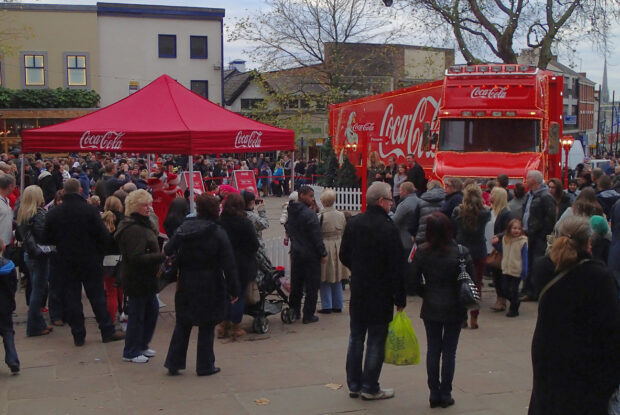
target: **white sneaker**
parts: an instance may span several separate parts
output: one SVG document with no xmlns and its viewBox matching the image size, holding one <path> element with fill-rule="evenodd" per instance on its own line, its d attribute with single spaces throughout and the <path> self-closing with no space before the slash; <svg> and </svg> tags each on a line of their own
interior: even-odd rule
<svg viewBox="0 0 620 415">
<path fill-rule="evenodd" d="M 132 358 L 127 358 L 123 357 L 123 361 L 127 362 L 138 363 L 146 363 L 150 360 L 149 359 L 147 356 L 143 355 L 139 355 L 139 356 Z"/>
<path fill-rule="evenodd" d="M 376 400 L 393 398 L 395 394 L 393 389 L 380 389 L 377 393 L 371 394 L 372 393 L 367 393 L 361 392 L 361 396 L 363 400 Z"/>
<path fill-rule="evenodd" d="M 143 355 L 149 358 L 155 357 L 157 353 L 155 350 L 149 348 L 143 351 L 142 350 L 142 355 Z"/>
</svg>

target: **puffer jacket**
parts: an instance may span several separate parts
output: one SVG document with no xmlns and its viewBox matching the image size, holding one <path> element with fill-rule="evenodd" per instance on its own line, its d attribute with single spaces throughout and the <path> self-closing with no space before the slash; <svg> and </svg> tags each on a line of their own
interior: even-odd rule
<svg viewBox="0 0 620 415">
<path fill-rule="evenodd" d="M 155 294 L 157 290 L 157 275 L 159 267 L 166 257 L 160 252 L 157 237 L 157 233 L 148 217 L 134 213 L 122 220 L 115 233 L 115 238 L 121 253 L 122 259 L 120 263 L 120 274 L 123 291 L 129 296 L 146 296 Z"/>
<path fill-rule="evenodd" d="M 425 242 L 426 217 L 436 211 L 440 210 L 445 199 L 445 192 L 443 188 L 439 187 L 436 187 L 422 194 L 418 206 L 418 222 L 414 232 L 411 232 L 415 229 L 410 228 L 410 234 L 415 235 L 416 243 L 419 244 Z"/>
<path fill-rule="evenodd" d="M 460 271 L 459 262 L 460 256 L 457 243 L 453 242 L 443 250 L 432 250 L 424 244 L 417 250 L 412 261 L 413 279 L 417 284 L 417 292 L 423 299 L 420 317 L 425 320 L 441 322 L 460 322 L 466 320 L 466 309 L 458 300 L 460 284 L 457 280 Z M 470 276 L 474 275 L 473 263 L 468 250 L 464 247 L 463 252 L 466 262 L 466 269 Z"/>
<path fill-rule="evenodd" d="M 225 230 L 214 221 L 200 217 L 192 217 L 185 220 L 176 231 L 164 249 L 167 255 L 177 254 L 180 273 L 175 298 L 175 307 L 177 321 L 196 326 L 215 325 L 222 321 L 226 316 L 231 297 L 239 297 L 240 287 L 233 249 Z"/>
</svg>

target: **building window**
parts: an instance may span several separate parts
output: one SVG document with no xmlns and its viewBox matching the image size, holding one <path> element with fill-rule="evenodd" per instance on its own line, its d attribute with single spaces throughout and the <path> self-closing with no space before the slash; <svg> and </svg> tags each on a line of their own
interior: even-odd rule
<svg viewBox="0 0 620 415">
<path fill-rule="evenodd" d="M 177 51 L 176 48 L 176 35 L 167 35 L 160 34 L 158 37 L 158 44 L 159 58 L 176 58 Z"/>
<path fill-rule="evenodd" d="M 260 99 L 241 99 L 240 103 L 242 111 L 243 110 L 250 110 L 259 107 L 259 106 L 263 101 L 263 99 L 258 98 Z"/>
<path fill-rule="evenodd" d="M 205 98 L 206 99 L 208 99 L 208 81 L 206 80 L 192 80 L 191 82 L 190 89 L 197 94 Z"/>
<path fill-rule="evenodd" d="M 87 72 L 86 55 L 66 55 L 67 63 L 67 86 L 87 86 Z"/>
<path fill-rule="evenodd" d="M 25 83 L 26 86 L 45 86 L 45 68 L 44 55 L 24 55 Z"/>
<path fill-rule="evenodd" d="M 207 36 L 190 36 L 190 59 L 207 59 L 208 55 Z"/>
</svg>

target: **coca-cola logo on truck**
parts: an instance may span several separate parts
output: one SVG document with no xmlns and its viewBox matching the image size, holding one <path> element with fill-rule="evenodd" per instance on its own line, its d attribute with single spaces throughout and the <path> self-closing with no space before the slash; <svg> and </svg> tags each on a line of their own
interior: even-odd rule
<svg viewBox="0 0 620 415">
<path fill-rule="evenodd" d="M 367 123 L 359 124 L 357 123 L 352 126 L 353 131 L 358 132 L 371 132 L 375 130 L 375 123 L 373 122 L 365 122 Z"/>
<path fill-rule="evenodd" d="M 508 87 L 495 87 L 488 89 L 480 87 L 475 87 L 471 92 L 470 97 L 473 99 L 506 99 Z"/>
<path fill-rule="evenodd" d="M 262 132 L 258 131 L 253 131 L 249 133 L 245 134 L 241 131 L 239 131 L 236 136 L 234 144 L 234 148 L 260 148 L 261 144 L 261 140 Z"/>
<path fill-rule="evenodd" d="M 379 143 L 379 156 L 384 159 L 391 155 L 398 157 L 404 157 L 410 153 L 419 158 L 426 152 L 426 157 L 433 157 L 434 153 L 425 150 L 422 146 L 423 125 L 425 121 L 431 122 L 431 130 L 435 128 L 434 124 L 438 113 L 440 102 L 431 96 L 427 96 L 420 99 L 413 113 L 409 113 L 395 112 L 393 102 L 387 106 L 384 112 L 379 133 L 381 137 L 389 138 L 389 141 Z"/>
<path fill-rule="evenodd" d="M 90 130 L 83 133 L 80 139 L 79 144 L 81 149 L 90 149 L 107 151 L 112 150 L 118 150 L 122 148 L 123 141 L 122 138 L 125 134 L 124 132 L 108 131 L 103 134 L 91 134 Z"/>
</svg>

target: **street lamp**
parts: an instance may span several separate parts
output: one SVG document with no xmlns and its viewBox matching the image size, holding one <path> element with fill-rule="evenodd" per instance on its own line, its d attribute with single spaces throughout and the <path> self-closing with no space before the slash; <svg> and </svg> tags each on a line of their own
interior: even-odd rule
<svg viewBox="0 0 620 415">
<path fill-rule="evenodd" d="M 568 153 L 572 147 L 574 142 L 574 138 L 571 136 L 563 136 L 560 141 L 562 148 L 564 151 L 564 171 L 563 178 L 564 188 L 567 188 L 567 181 L 568 159 Z"/>
</svg>

